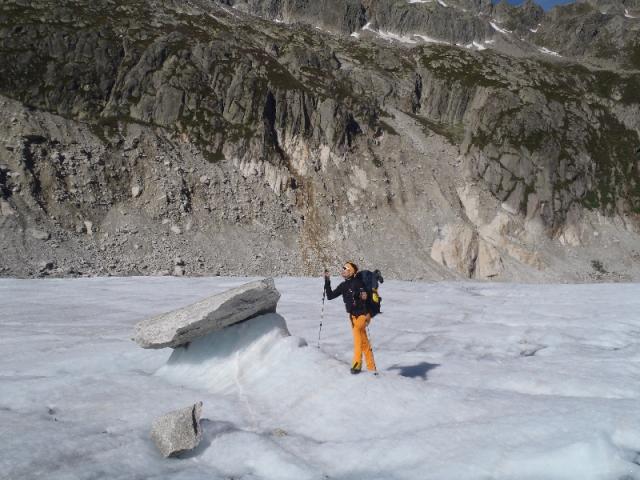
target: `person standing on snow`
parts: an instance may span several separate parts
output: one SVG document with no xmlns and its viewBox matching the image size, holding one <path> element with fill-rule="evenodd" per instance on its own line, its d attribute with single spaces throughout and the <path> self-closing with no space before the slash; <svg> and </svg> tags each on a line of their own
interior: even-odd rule
<svg viewBox="0 0 640 480">
<path fill-rule="evenodd" d="M 344 281 L 337 286 L 335 290 L 331 289 L 329 272 L 325 270 L 325 283 L 324 287 L 327 298 L 332 300 L 342 295 L 346 310 L 350 318 L 354 343 L 354 352 L 351 370 L 352 374 L 360 373 L 362 366 L 362 356 L 364 352 L 368 370 L 377 373 L 372 350 L 367 334 L 366 328 L 371 319 L 371 311 L 369 305 L 369 300 L 364 284 L 356 274 L 359 268 L 352 262 L 346 262 L 343 267 L 342 274 Z"/>
</svg>

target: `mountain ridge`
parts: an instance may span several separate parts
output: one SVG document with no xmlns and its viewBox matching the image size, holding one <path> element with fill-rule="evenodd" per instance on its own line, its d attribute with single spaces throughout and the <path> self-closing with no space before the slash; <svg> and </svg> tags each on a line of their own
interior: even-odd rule
<svg viewBox="0 0 640 480">
<path fill-rule="evenodd" d="M 411 44 L 370 36 L 328 33 L 303 23 L 277 23 L 222 3 L 137 1 L 124 5 L 79 1 L 65 7 L 44 0 L 27 6 L 12 1 L 3 6 L 0 21 L 1 94 L 6 117 L 1 123 L 0 175 L 4 255 L 0 273 L 15 275 L 134 274 L 312 274 L 346 258 L 377 266 L 397 278 L 483 278 L 544 281 L 637 279 L 638 186 L 639 76 L 633 71 L 597 69 L 547 55 L 530 57 L 435 43 Z"/>
</svg>

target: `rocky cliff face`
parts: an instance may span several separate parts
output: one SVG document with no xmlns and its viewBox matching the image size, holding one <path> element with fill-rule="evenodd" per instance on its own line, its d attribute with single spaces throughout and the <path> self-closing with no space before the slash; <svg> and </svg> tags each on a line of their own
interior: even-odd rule
<svg viewBox="0 0 640 480">
<path fill-rule="evenodd" d="M 518 8 L 475 1 L 422 3 L 343 1 L 306 2 L 114 1 L 26 2 L 9 0 L 0 6 L 0 208 L 0 273 L 12 275 L 63 274 L 313 274 L 348 258 L 401 278 L 484 278 L 530 280 L 635 279 L 639 277 L 638 216 L 640 212 L 640 77 L 633 62 L 635 53 L 595 56 L 590 48 L 562 50 L 571 60 L 540 52 L 541 46 L 515 32 L 536 30 L 533 21 L 565 33 L 567 17 L 588 21 L 581 9 L 605 8 L 585 3 L 545 13 L 530 3 Z M 629 45 L 640 22 L 632 18 L 635 5 L 615 4 L 596 19 L 614 33 L 610 45 Z M 589 69 L 595 64 L 613 69 Z"/>
</svg>

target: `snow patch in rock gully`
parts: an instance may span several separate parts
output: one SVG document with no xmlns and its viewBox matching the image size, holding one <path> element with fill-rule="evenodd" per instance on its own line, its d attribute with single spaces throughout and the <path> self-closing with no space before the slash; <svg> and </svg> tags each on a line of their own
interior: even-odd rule
<svg viewBox="0 0 640 480">
<path fill-rule="evenodd" d="M 507 35 L 512 33 L 512 31 L 499 27 L 496 23 L 492 22 L 489 22 L 491 27 L 496 31 L 505 35 Z"/>
<path fill-rule="evenodd" d="M 433 38 L 425 35 L 418 34 L 414 34 L 411 36 L 419 38 L 425 42 L 427 43 L 448 44 L 450 43 L 444 41 Z"/>
<path fill-rule="evenodd" d="M 419 43 L 414 39 L 417 38 L 426 43 L 447 44 L 451 43 L 433 38 L 426 35 L 418 34 L 402 35 L 388 31 L 371 29 L 371 21 L 362 27 L 362 31 L 368 31 L 382 39 L 391 42 L 395 41 L 407 44 L 414 44 Z M 354 32 L 349 36 L 359 38 L 361 34 L 358 32 Z M 418 2 L 422 4 L 426 2 Z"/>
<path fill-rule="evenodd" d="M 559 57 L 563 56 L 558 53 L 554 51 L 552 51 L 544 47 L 542 47 L 538 49 L 541 53 L 553 56 Z"/>
<path fill-rule="evenodd" d="M 461 44 L 456 44 L 457 46 L 466 48 L 467 49 L 475 49 L 479 51 L 482 51 L 487 49 L 487 47 L 475 41 L 473 41 L 470 43 L 465 45 Z"/>
<path fill-rule="evenodd" d="M 141 349 L 128 339 L 134 323 L 144 317 L 188 304 L 205 296 L 244 283 L 246 279 L 162 277 L 61 280 L 0 280 L 0 306 L 3 312 L 3 361 L 0 376 L 0 436 L 3 443 L 2 472 L 10 478 L 33 478 L 46 471 L 48 478 L 130 478 L 137 475 L 182 478 L 226 478 L 321 479 L 325 477 L 434 479 L 455 478 L 604 479 L 639 476 L 640 424 L 639 388 L 640 285 L 519 285 L 464 283 L 385 282 L 385 311 L 370 326 L 380 377 L 348 374 L 351 337 L 341 301 L 326 303 L 321 351 L 314 347 L 318 332 L 321 279 L 282 278 L 275 283 L 283 295 L 277 311 L 196 340 L 172 353 Z M 159 414 L 198 399 L 204 400 L 202 445 L 179 460 L 162 460 L 148 437 L 150 421 Z"/>
</svg>

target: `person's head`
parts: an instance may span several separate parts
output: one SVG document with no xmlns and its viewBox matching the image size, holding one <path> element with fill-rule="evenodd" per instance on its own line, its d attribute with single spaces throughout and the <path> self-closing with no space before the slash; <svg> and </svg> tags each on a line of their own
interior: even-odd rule
<svg viewBox="0 0 640 480">
<path fill-rule="evenodd" d="M 357 272 L 358 268 L 356 264 L 352 262 L 349 261 L 344 263 L 342 273 L 342 277 L 346 279 L 352 278 Z"/>
</svg>

